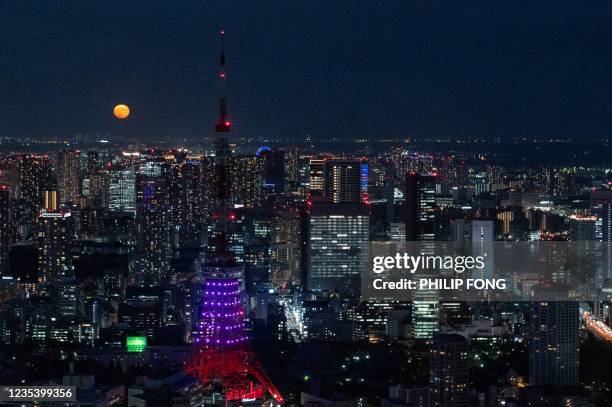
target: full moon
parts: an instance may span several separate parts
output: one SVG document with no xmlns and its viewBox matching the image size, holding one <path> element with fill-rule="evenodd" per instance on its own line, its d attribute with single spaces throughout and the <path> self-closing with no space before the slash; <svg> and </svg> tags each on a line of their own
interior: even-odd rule
<svg viewBox="0 0 612 407">
<path fill-rule="evenodd" d="M 128 106 L 124 104 L 120 104 L 115 106 L 113 112 L 115 117 L 119 119 L 124 119 L 128 117 L 130 112 L 130 110 Z"/>
</svg>

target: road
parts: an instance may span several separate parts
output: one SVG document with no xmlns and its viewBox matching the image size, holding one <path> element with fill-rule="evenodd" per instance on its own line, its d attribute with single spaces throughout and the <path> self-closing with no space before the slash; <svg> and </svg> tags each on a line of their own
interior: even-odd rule
<svg viewBox="0 0 612 407">
<path fill-rule="evenodd" d="M 606 324 L 602 321 L 595 318 L 588 312 L 584 311 L 582 315 L 582 318 L 585 324 L 586 328 L 598 338 L 605 341 L 612 343 L 612 328 Z"/>
</svg>

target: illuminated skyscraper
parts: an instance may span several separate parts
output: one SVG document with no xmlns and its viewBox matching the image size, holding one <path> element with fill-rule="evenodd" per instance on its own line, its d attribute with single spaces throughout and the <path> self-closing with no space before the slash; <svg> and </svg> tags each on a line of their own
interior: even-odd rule
<svg viewBox="0 0 612 407">
<path fill-rule="evenodd" d="M 406 203 L 406 237 L 408 241 L 415 241 L 434 240 L 435 234 L 435 207 L 436 185 L 436 177 L 433 175 L 424 175 L 413 172 L 408 172 L 406 178 L 406 191 L 405 195 Z"/>
<path fill-rule="evenodd" d="M 122 168 L 112 169 L 109 174 L 107 188 L 106 199 L 109 210 L 123 212 L 134 212 L 136 200 L 135 185 L 136 178 L 133 168 Z"/>
<path fill-rule="evenodd" d="M 263 191 L 264 183 L 264 173 L 265 163 L 264 158 L 257 156 L 235 156 L 231 158 L 231 201 L 233 205 L 243 206 L 247 208 L 253 208 L 262 206 L 264 197 Z"/>
<path fill-rule="evenodd" d="M 312 158 L 309 162 L 309 194 L 312 196 L 323 196 L 324 192 L 325 166 L 325 160 L 318 158 Z"/>
<path fill-rule="evenodd" d="M 138 268 L 137 273 L 139 282 L 148 285 L 157 285 L 167 281 L 171 267 L 173 229 L 172 214 L 169 203 L 168 183 L 166 177 L 151 177 L 144 175 L 138 175 L 137 182 L 136 239 L 137 244 Z"/>
<path fill-rule="evenodd" d="M 406 240 L 411 241 L 433 241 L 435 237 L 435 211 L 436 179 L 435 175 L 422 175 L 410 170 L 406 176 Z M 412 311 L 412 320 L 415 339 L 430 339 L 439 329 L 439 310 L 438 293 L 434 290 L 416 290 L 413 296 Z M 426 246 L 422 246 L 425 251 L 430 249 Z"/>
<path fill-rule="evenodd" d="M 577 302 L 565 301 L 540 301 L 533 304 L 533 310 L 530 347 L 530 367 L 529 371 L 530 383 L 535 386 L 571 386 L 578 385 L 579 375 L 579 310 Z"/>
<path fill-rule="evenodd" d="M 93 174 L 102 169 L 103 165 L 102 159 L 99 152 L 95 151 L 87 151 L 86 168 L 86 172 L 89 174 Z"/>
<path fill-rule="evenodd" d="M 493 277 L 494 252 L 493 253 L 494 231 L 494 220 L 477 219 L 473 219 L 471 227 L 472 244 L 473 256 L 483 256 L 485 265 L 482 270 L 472 272 L 472 278 L 480 278 L 489 279 Z"/>
<path fill-rule="evenodd" d="M 7 271 L 9 259 L 9 250 L 12 243 L 14 234 L 13 230 L 14 226 L 11 222 L 10 212 L 10 193 L 8 185 L 4 184 L 0 184 L 0 275 L 4 274 Z"/>
<path fill-rule="evenodd" d="M 96 208 L 100 208 L 107 207 L 107 195 L 109 191 L 108 184 L 110 175 L 109 171 L 100 170 L 93 173 L 89 173 L 82 179 L 82 194 L 86 199 L 87 205 Z"/>
<path fill-rule="evenodd" d="M 327 199 L 335 203 L 358 203 L 362 201 L 362 198 L 367 191 L 367 165 L 360 160 L 356 159 L 330 159 L 325 161 L 324 166 L 324 194 Z"/>
<path fill-rule="evenodd" d="M 38 246 L 38 258 L 39 272 L 45 282 L 52 284 L 58 284 L 61 279 L 70 275 L 72 266 L 71 261 L 70 247 L 73 237 L 71 234 L 72 227 L 71 222 L 71 213 L 68 211 L 52 211 L 42 210 L 39 217 Z"/>
<path fill-rule="evenodd" d="M 68 276 L 65 278 L 61 279 L 58 287 L 57 302 L 58 313 L 62 316 L 67 317 L 77 317 L 80 313 L 80 286 L 76 284 L 72 276 Z"/>
<path fill-rule="evenodd" d="M 599 213 L 601 217 L 601 241 L 604 242 L 602 246 L 604 254 L 604 274 L 610 279 L 612 279 L 612 193 L 600 204 Z"/>
<path fill-rule="evenodd" d="M 471 230 L 472 242 L 492 242 L 494 239 L 494 220 L 489 220 L 475 219 L 472 221 Z"/>
<path fill-rule="evenodd" d="M 30 154 L 20 156 L 18 160 L 19 176 L 19 196 L 26 206 L 28 214 L 34 220 L 43 205 L 44 196 L 44 192 L 48 190 L 55 190 L 55 181 L 52 176 L 52 161 L 45 155 Z"/>
<path fill-rule="evenodd" d="M 406 227 L 405 223 L 401 222 L 391 222 L 389 226 L 390 231 L 389 229 L 390 240 L 397 241 L 405 241 L 406 239 Z"/>
<path fill-rule="evenodd" d="M 360 290 L 361 273 L 366 260 L 369 236 L 369 216 L 367 206 L 358 203 L 350 204 L 337 204 L 325 202 L 315 202 L 311 209 L 309 219 L 308 252 L 308 268 L 307 283 L 308 289 L 325 291 L 336 290 L 354 294 L 358 294 Z"/>
<path fill-rule="evenodd" d="M 270 280 L 283 288 L 289 285 L 293 282 L 300 283 L 301 245 L 300 220 L 298 212 L 290 211 L 286 211 L 276 214 L 271 221 L 271 262 L 270 269 L 271 273 Z"/>
<path fill-rule="evenodd" d="M 177 229 L 178 240 L 177 244 L 179 248 L 198 248 L 202 246 L 206 227 L 210 222 L 210 217 L 214 202 L 214 184 L 209 176 L 214 173 L 213 158 L 194 156 L 186 157 L 185 161 L 173 167 L 168 176 L 169 183 L 170 203 L 171 207 L 174 212 L 173 217 Z"/>
<path fill-rule="evenodd" d="M 454 219 L 450 220 L 449 229 L 450 236 L 450 240 L 457 242 L 464 242 L 466 238 L 466 223 L 464 218 Z"/>
<path fill-rule="evenodd" d="M 296 186 L 300 180 L 299 165 L 299 152 L 297 147 L 290 147 L 285 153 L 285 177 L 286 183 L 290 186 Z"/>
<path fill-rule="evenodd" d="M 602 224 L 602 241 L 607 242 L 612 242 L 612 201 L 607 201 L 602 204 L 600 209 Z"/>
<path fill-rule="evenodd" d="M 80 188 L 80 151 L 68 150 L 70 151 L 60 151 L 57 155 L 57 178 L 58 190 L 61 202 L 69 201 L 72 202 L 76 202 L 81 193 Z"/>
<path fill-rule="evenodd" d="M 601 220 L 596 216 L 573 215 L 569 217 L 570 239 L 573 241 L 590 241 L 601 240 Z"/>
</svg>

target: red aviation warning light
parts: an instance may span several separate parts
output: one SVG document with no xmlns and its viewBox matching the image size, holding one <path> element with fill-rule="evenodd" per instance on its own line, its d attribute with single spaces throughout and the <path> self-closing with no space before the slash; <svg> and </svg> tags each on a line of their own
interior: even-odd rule
<svg viewBox="0 0 612 407">
<path fill-rule="evenodd" d="M 215 132 L 220 133 L 229 133 L 231 130 L 231 122 L 228 120 L 224 120 L 220 119 L 215 126 Z M 225 103 L 222 104 L 225 105 Z"/>
</svg>

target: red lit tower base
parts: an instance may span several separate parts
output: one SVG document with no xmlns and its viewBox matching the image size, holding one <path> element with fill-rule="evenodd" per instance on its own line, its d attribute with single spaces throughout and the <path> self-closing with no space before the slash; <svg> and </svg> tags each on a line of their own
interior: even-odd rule
<svg viewBox="0 0 612 407">
<path fill-rule="evenodd" d="M 266 374 L 254 353 L 247 348 L 248 339 L 244 333 L 243 311 L 239 300 L 239 279 L 228 277 L 217 277 L 206 280 L 204 288 L 204 300 L 197 335 L 195 339 L 195 351 L 185 365 L 185 370 L 191 375 L 200 379 L 204 386 L 223 386 L 226 400 L 263 399 L 267 391 L 280 405 L 285 401 Z M 233 268 L 228 267 L 228 271 Z"/>
</svg>

